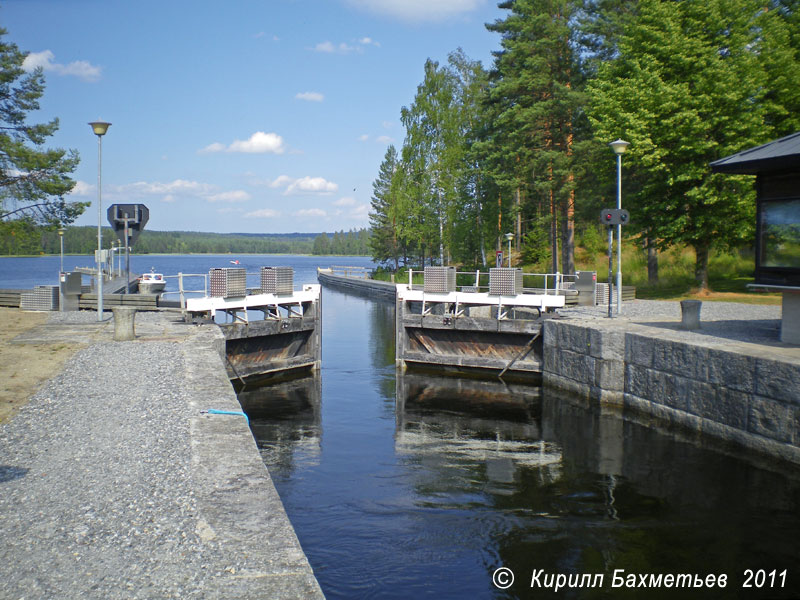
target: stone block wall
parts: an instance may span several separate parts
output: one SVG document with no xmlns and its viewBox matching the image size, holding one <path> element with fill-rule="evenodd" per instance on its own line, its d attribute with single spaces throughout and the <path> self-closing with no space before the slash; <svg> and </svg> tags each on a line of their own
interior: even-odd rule
<svg viewBox="0 0 800 600">
<path fill-rule="evenodd" d="M 731 343 L 728 348 L 681 338 L 680 332 L 630 324 L 547 321 L 544 332 L 544 384 L 573 392 L 583 397 L 624 406 L 688 428 L 792 461 L 800 463 L 800 361 L 771 357 L 769 351 L 749 352 L 747 346 Z"/>
<path fill-rule="evenodd" d="M 548 385 L 565 389 L 586 398 L 593 398 L 609 404 L 622 404 L 624 388 L 624 367 L 625 341 L 624 332 L 601 327 L 591 327 L 576 325 L 568 322 L 548 320 L 544 322 L 543 382 Z"/>
</svg>

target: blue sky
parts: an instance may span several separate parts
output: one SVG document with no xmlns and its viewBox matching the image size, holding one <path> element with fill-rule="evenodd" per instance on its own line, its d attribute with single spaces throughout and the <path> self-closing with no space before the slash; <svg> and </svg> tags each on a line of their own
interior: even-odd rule
<svg viewBox="0 0 800 600">
<path fill-rule="evenodd" d="M 9 31 L 5 38 L 29 53 L 27 67 L 43 66 L 47 90 L 31 120 L 37 123 L 57 115 L 61 128 L 47 146 L 73 148 L 81 154 L 73 198 L 96 201 L 97 140 L 87 123 L 99 119 L 113 123 L 103 141 L 103 208 L 112 203 L 144 203 L 151 209 L 148 229 L 268 233 L 332 231 L 366 226 L 373 183 L 388 144 L 402 145 L 401 108 L 410 104 L 421 80 L 426 58 L 446 62 L 447 54 L 461 46 L 469 57 L 491 66 L 491 52 L 499 48 L 499 36 L 486 31 L 484 24 L 505 16 L 492 0 L 53 0 L 0 0 L 0 25 Z M 92 205 L 75 224 L 97 225 L 97 210 Z"/>
</svg>

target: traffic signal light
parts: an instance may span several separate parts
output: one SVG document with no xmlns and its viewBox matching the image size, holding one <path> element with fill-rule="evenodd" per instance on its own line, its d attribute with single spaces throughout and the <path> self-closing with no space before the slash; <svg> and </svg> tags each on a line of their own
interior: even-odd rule
<svg viewBox="0 0 800 600">
<path fill-rule="evenodd" d="M 626 225 L 629 221 L 629 214 L 627 210 L 623 209 L 603 209 L 600 214 L 601 223 L 608 225 Z"/>
</svg>

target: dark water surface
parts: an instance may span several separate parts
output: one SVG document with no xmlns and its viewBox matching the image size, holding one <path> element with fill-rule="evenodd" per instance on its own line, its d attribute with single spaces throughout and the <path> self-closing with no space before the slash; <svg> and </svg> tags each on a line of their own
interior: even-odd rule
<svg viewBox="0 0 800 600">
<path fill-rule="evenodd" d="M 649 425 L 623 419 L 619 412 L 589 407 L 539 388 L 414 374 L 396 377 L 394 359 L 394 305 L 323 289 L 323 363 L 320 376 L 250 391 L 241 399 L 253 414 L 253 427 L 262 455 L 327 598 L 791 598 L 800 595 L 800 478 L 796 473 L 760 468 Z M 630 574 L 727 574 L 725 589 L 611 589 L 614 569 Z M 554 590 L 530 587 L 534 571 L 543 569 L 545 574 L 604 574 L 604 587 Z M 776 586 L 742 589 L 746 569 L 775 571 Z M 503 592 L 492 584 L 492 575 L 501 566 L 514 571 L 515 584 Z"/>
</svg>

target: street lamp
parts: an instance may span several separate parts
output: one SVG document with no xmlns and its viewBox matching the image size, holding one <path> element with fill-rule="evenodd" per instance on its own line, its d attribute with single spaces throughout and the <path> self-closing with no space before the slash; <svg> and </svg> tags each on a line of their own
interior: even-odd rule
<svg viewBox="0 0 800 600">
<path fill-rule="evenodd" d="M 511 244 L 514 238 L 515 237 L 513 233 L 508 233 L 504 235 L 508 242 L 508 266 L 510 269 L 511 265 Z"/>
<path fill-rule="evenodd" d="M 98 175 L 97 179 L 98 205 L 98 227 L 97 231 L 98 249 L 96 260 L 97 270 L 97 320 L 102 322 L 103 316 L 103 292 L 102 251 L 102 207 L 101 184 L 102 144 L 102 139 L 111 123 L 99 121 L 89 123 L 98 139 Z"/>
<path fill-rule="evenodd" d="M 63 237 L 66 230 L 61 226 L 57 231 L 59 236 L 60 242 L 60 273 L 64 273 L 64 242 Z"/>
<path fill-rule="evenodd" d="M 621 209 L 621 197 L 622 173 L 621 169 L 622 161 L 622 157 L 630 143 L 621 139 L 617 139 L 609 144 L 617 157 L 617 209 Z M 617 226 L 617 252 L 618 264 L 616 281 L 617 291 L 617 315 L 621 314 L 622 298 L 622 264 L 621 235 L 622 227 L 619 223 Z"/>
</svg>

